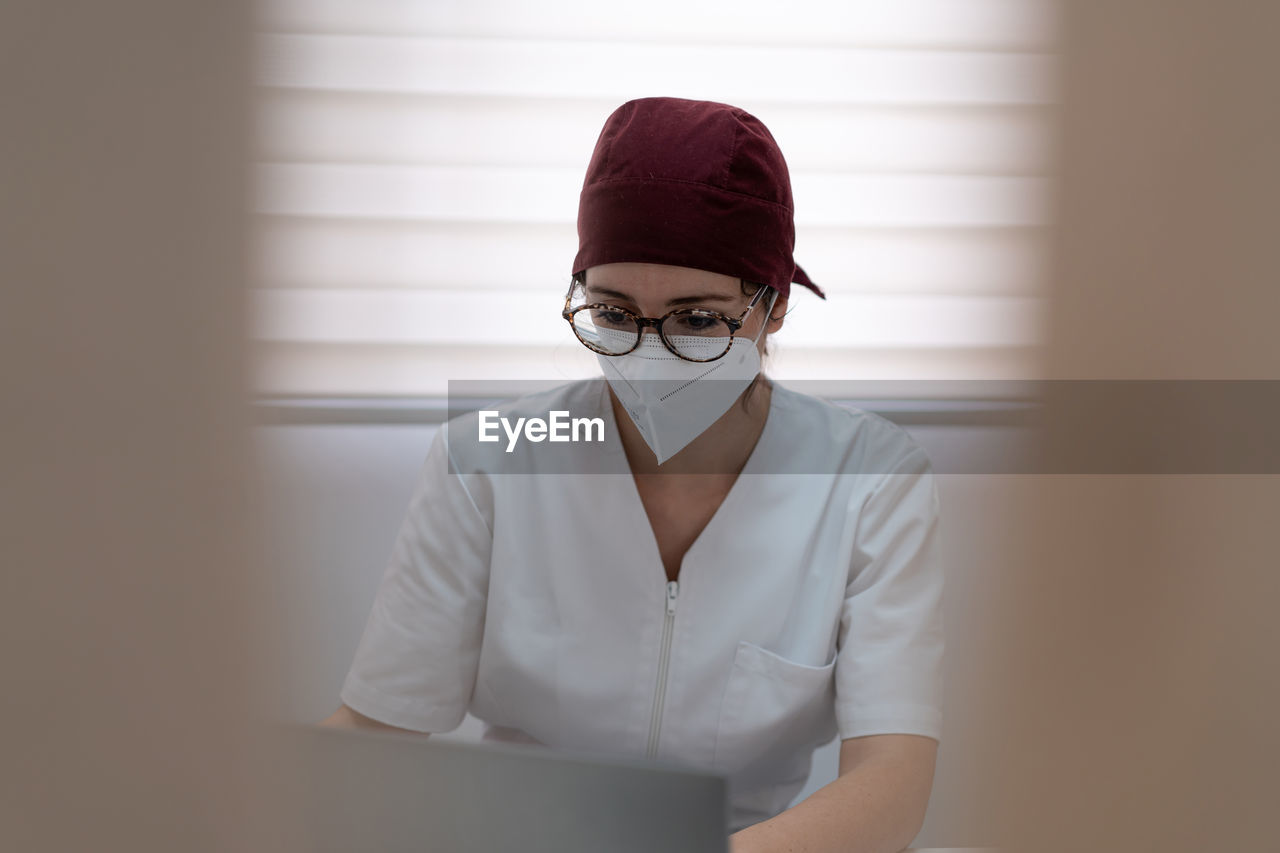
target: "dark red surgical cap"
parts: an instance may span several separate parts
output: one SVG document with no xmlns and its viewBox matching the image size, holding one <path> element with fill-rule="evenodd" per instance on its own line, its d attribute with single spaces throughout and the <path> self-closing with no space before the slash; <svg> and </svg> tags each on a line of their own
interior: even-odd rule
<svg viewBox="0 0 1280 853">
<path fill-rule="evenodd" d="M 626 102 L 608 118 L 598 140 L 586 174 L 578 214 L 579 250 L 572 265 L 574 274 L 602 264 L 624 262 L 656 263 L 700 269 L 768 285 L 788 296 L 792 281 L 826 297 L 793 260 L 794 238 L 793 202 L 787 166 L 776 141 L 762 122 L 742 109 L 719 103 L 671 98 L 647 98 Z"/>
</svg>

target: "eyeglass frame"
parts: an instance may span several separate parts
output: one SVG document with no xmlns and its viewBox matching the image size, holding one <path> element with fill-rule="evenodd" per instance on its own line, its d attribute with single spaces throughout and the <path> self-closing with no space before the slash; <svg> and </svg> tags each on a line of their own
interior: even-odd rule
<svg viewBox="0 0 1280 853">
<path fill-rule="evenodd" d="M 620 356 L 628 354 L 638 348 L 643 338 L 645 328 L 655 327 L 661 343 L 674 355 L 683 360 L 698 363 L 709 363 L 724 357 L 731 349 L 737 331 L 742 328 L 748 315 L 759 302 L 765 291 L 774 289 L 767 285 L 761 285 L 741 314 L 735 317 L 714 310 L 694 307 L 675 309 L 659 318 L 644 317 L 623 307 L 601 302 L 585 304 L 570 310 L 570 304 L 575 287 L 582 284 L 585 297 L 586 282 L 574 278 L 566 295 L 562 316 L 569 324 L 575 335 L 582 344 L 594 352 L 608 356 Z M 711 317 L 725 322 L 730 330 L 728 346 L 719 355 L 705 359 L 691 358 L 680 353 L 670 343 L 663 332 L 662 325 L 667 319 L 676 315 L 690 315 Z M 578 312 L 595 308 L 604 308 L 624 313 L 637 323 L 637 339 L 628 350 L 620 352 L 606 352 L 592 345 L 580 335 L 572 316 Z"/>
</svg>

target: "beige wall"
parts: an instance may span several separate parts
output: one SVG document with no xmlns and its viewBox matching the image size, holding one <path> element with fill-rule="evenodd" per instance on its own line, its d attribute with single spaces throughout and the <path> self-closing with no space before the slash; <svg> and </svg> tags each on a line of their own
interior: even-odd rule
<svg viewBox="0 0 1280 853">
<path fill-rule="evenodd" d="M 1017 514 L 1019 539 L 1003 557 L 1008 611 L 1002 630 L 1004 775 L 994 780 L 1007 813 L 1006 839 L 1014 849 L 1046 851 L 1183 851 L 1275 849 L 1280 673 L 1274 658 L 1280 639 L 1275 609 L 1280 599 L 1280 476 L 1098 476 L 1029 477 L 1030 502 Z M 1280 7 L 1273 3 L 1111 0 L 1064 4 L 1063 88 L 1047 375 L 1059 379 L 1280 378 L 1280 167 L 1279 51 Z M 1220 442 L 1193 403 L 1166 421 L 1112 409 L 1079 411 L 1063 396 L 1051 396 L 1046 435 L 1059 450 L 1088 453 L 1100 435 L 1131 427 L 1146 433 L 1154 446 L 1173 447 L 1173 438 Z M 1099 435 L 1071 424 L 1092 418 L 1105 425 Z"/>
<path fill-rule="evenodd" d="M 0 377 L 4 453 L 0 477 L 0 702 L 4 744 L 0 752 L 0 850 L 206 851 L 281 849 L 262 845 L 242 732 L 252 704 L 254 649 L 249 602 L 254 552 L 248 539 L 245 479 L 248 431 L 243 389 L 248 27 L 246 3 L 154 0 L 66 4 L 17 0 L 0 5 Z"/>
</svg>

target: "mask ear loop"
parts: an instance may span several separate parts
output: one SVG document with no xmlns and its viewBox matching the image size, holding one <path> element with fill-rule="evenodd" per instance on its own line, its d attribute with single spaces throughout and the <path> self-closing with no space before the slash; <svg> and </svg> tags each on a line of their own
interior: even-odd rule
<svg viewBox="0 0 1280 853">
<path fill-rule="evenodd" d="M 765 320 L 757 334 L 752 340 L 753 346 L 758 344 L 760 338 L 763 334 L 769 323 L 772 319 L 772 309 L 778 296 L 778 292 L 775 288 L 765 285 L 771 292 L 769 299 L 768 305 L 764 312 L 765 316 Z"/>
</svg>

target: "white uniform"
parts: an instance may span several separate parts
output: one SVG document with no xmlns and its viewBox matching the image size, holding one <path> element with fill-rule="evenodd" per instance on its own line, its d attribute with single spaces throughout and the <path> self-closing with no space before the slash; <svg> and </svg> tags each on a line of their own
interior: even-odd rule
<svg viewBox="0 0 1280 853">
<path fill-rule="evenodd" d="M 524 444 L 518 452 L 535 476 L 502 474 L 450 454 L 446 433 L 477 429 L 475 415 L 453 419 L 437 433 L 340 697 L 362 714 L 397 726 L 436 733 L 456 728 L 468 710 L 487 724 L 487 739 L 531 740 L 556 748 L 659 759 L 716 770 L 730 777 L 731 832 L 781 812 L 807 781 L 813 750 L 835 737 L 905 732 L 940 739 L 943 647 L 936 487 L 927 457 L 899 426 L 870 413 L 853 412 L 774 384 L 771 408 L 758 444 L 725 500 L 684 558 L 676 583 L 669 583 L 619 438 L 603 378 L 572 383 L 504 405 L 504 417 L 545 417 L 553 409 L 605 418 L 605 442 L 572 445 L 607 474 L 569 474 L 539 465 L 548 445 Z"/>
</svg>

